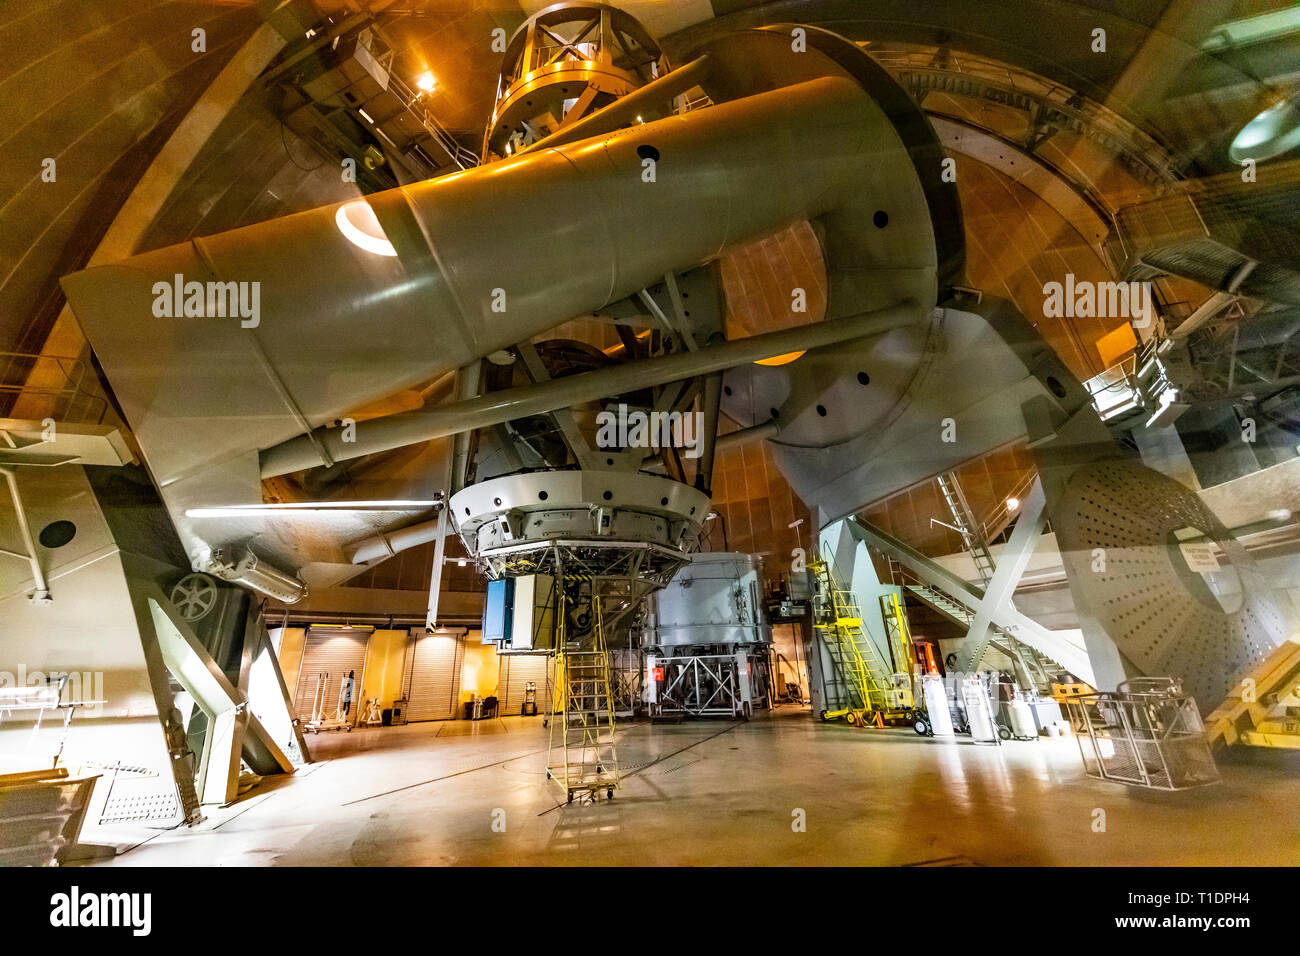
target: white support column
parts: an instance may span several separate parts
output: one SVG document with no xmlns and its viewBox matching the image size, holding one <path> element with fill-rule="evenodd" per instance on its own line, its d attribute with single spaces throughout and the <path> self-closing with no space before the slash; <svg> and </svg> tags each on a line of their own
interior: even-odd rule
<svg viewBox="0 0 1300 956">
<path fill-rule="evenodd" d="M 445 546 L 449 525 L 449 506 L 445 501 L 439 512 L 432 571 L 431 575 L 428 608 L 426 619 L 426 631 L 436 630 L 445 554 Z"/>
<path fill-rule="evenodd" d="M 958 651 L 958 669 L 967 672 L 974 671 L 988 646 L 994 619 L 1003 616 L 1000 612 L 1011 609 L 1011 599 L 1037 544 L 1045 522 L 1045 498 L 1041 481 L 1036 481 L 1020 507 L 1020 513 L 1008 544 L 999 554 L 995 573 L 979 603 L 967 634 Z"/>
</svg>

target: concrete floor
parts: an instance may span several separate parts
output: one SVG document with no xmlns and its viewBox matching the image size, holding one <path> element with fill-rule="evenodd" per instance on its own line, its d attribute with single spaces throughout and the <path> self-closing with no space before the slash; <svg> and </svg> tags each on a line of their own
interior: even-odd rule
<svg viewBox="0 0 1300 956">
<path fill-rule="evenodd" d="M 671 725 L 625 724 L 617 737 L 624 782 L 613 800 L 563 807 L 543 775 L 548 734 L 538 718 L 420 724 L 309 738 L 317 762 L 288 778 L 263 784 L 194 830 L 160 831 L 115 827 L 86 831 L 84 839 L 130 846 L 109 865 L 235 865 L 844 864 L 1293 865 L 1300 861 L 1295 754 L 1261 753 L 1221 761 L 1222 785 L 1175 794 L 1134 790 L 1085 778 L 1074 740 L 1045 739 L 993 747 L 918 738 L 908 730 L 877 731 L 814 723 L 805 711 L 786 708 L 746 723 L 707 721 Z M 806 811 L 806 833 L 791 829 L 796 809 Z M 1093 832 L 1097 809 L 1105 811 L 1105 833 Z"/>
</svg>

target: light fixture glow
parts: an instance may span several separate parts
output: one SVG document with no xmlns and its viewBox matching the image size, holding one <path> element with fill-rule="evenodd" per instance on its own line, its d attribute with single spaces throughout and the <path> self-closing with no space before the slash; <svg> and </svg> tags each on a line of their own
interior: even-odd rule
<svg viewBox="0 0 1300 956">
<path fill-rule="evenodd" d="M 1260 112 L 1236 134 L 1229 148 L 1229 157 L 1236 162 L 1247 160 L 1263 161 L 1293 150 L 1300 145 L 1300 98 L 1278 102 Z"/>
<path fill-rule="evenodd" d="M 437 84 L 436 79 L 431 71 L 427 70 L 420 74 L 416 81 L 417 87 L 425 93 L 430 93 L 435 89 Z"/>
<path fill-rule="evenodd" d="M 436 506 L 439 502 L 432 500 L 375 500 L 371 501 L 339 501 L 233 505 L 186 509 L 186 517 L 233 517 L 266 516 L 278 514 L 309 514 L 323 512 L 371 512 L 425 510 Z"/>
<path fill-rule="evenodd" d="M 336 214 L 336 224 L 344 236 L 356 246 L 374 254 L 391 257 L 395 257 L 397 253 L 385 234 L 369 203 L 364 200 L 358 200 L 341 205 Z"/>
<path fill-rule="evenodd" d="M 793 362 L 805 354 L 805 350 L 786 353 L 768 358 L 755 361 L 755 364 L 766 366 L 780 366 Z"/>
<path fill-rule="evenodd" d="M 1014 511 L 1018 509 L 1020 505 L 1019 499 L 1013 496 L 1011 496 L 1006 499 L 1006 507 L 1008 511 Z"/>
</svg>

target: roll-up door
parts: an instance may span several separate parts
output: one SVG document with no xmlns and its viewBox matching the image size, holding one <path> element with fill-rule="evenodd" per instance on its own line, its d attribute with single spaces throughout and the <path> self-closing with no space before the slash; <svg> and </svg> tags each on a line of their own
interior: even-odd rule
<svg viewBox="0 0 1300 956">
<path fill-rule="evenodd" d="M 324 716 L 329 719 L 335 716 L 342 681 L 350 671 L 355 673 L 351 715 L 354 719 L 358 710 L 368 642 L 372 629 L 311 627 L 306 634 L 295 694 L 295 714 L 302 719 L 311 719 L 320 674 L 328 674 L 324 691 Z"/>
<path fill-rule="evenodd" d="M 528 682 L 535 682 L 539 714 L 545 710 L 544 703 L 546 695 L 549 654 L 507 654 L 500 657 L 500 676 L 498 690 L 500 716 L 517 716 L 521 714 Z"/>
<path fill-rule="evenodd" d="M 463 660 L 463 629 L 452 629 L 426 634 L 422 628 L 412 629 L 407 649 L 403 686 L 407 694 L 407 721 L 440 720 L 454 718 L 460 685 L 460 673 Z"/>
</svg>

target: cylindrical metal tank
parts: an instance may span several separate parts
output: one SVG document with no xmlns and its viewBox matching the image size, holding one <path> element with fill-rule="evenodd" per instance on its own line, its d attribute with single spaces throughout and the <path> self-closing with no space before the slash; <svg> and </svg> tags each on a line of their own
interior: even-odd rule
<svg viewBox="0 0 1300 956">
<path fill-rule="evenodd" d="M 771 629 L 763 620 L 760 604 L 759 577 L 753 557 L 746 553 L 717 552 L 696 554 L 655 597 L 656 608 L 651 626 L 647 628 L 646 643 L 663 648 L 725 644 L 735 645 L 771 643 Z"/>
</svg>

